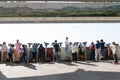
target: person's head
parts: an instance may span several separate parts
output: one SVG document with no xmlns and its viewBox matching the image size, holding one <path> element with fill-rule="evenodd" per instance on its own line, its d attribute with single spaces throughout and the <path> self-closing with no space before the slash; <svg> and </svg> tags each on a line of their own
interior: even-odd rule
<svg viewBox="0 0 120 80">
<path fill-rule="evenodd" d="M 14 48 L 14 44 L 13 43 L 10 47 Z"/>
<path fill-rule="evenodd" d="M 103 39 L 99 40 L 102 42 L 103 42 Z"/>
<path fill-rule="evenodd" d="M 66 37 L 66 40 L 68 40 L 68 37 Z"/>
<path fill-rule="evenodd" d="M 6 43 L 7 42 L 3 42 L 4 46 Z"/>
<path fill-rule="evenodd" d="M 19 40 L 17 38 L 17 43 L 19 43 Z"/>
<path fill-rule="evenodd" d="M 25 48 L 25 45 L 22 45 L 23 48 Z"/>
<path fill-rule="evenodd" d="M 55 43 L 57 43 L 57 40 L 55 40 Z"/>
<path fill-rule="evenodd" d="M 41 47 L 43 47 L 41 43 L 40 46 Z"/>
<path fill-rule="evenodd" d="M 117 43 L 113 42 L 111 43 L 114 45 Z"/>
<path fill-rule="evenodd" d="M 98 43 L 99 43 L 99 40 L 95 41 Z"/>
<path fill-rule="evenodd" d="M 94 42 L 91 42 L 92 45 L 94 45 Z"/>
</svg>

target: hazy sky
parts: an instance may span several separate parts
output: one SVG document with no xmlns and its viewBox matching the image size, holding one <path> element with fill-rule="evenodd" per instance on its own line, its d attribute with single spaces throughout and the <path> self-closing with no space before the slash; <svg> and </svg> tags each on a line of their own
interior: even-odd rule
<svg viewBox="0 0 120 80">
<path fill-rule="evenodd" d="M 87 41 L 89 45 L 92 42 L 90 41 L 96 42 L 96 40 L 104 39 L 105 42 L 110 43 L 113 41 L 117 41 L 115 42 L 120 43 L 120 36 L 119 38 L 120 30 L 120 23 L 41 23 L 39 24 L 0 24 L 0 43 L 3 43 L 1 42 L 6 41 L 8 43 L 15 43 L 17 39 L 19 39 L 21 43 L 36 42 L 42 43 L 44 42 L 48 42 L 50 43 L 54 41 L 54 40 L 58 40 L 58 42 L 62 42 L 64 43 L 66 35 L 67 36 L 69 37 L 69 41 L 74 42 L 76 41 L 79 42 Z"/>
</svg>

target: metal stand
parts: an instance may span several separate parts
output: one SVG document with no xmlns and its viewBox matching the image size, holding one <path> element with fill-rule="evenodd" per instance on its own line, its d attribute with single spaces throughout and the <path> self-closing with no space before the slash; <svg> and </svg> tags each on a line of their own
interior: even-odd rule
<svg viewBox="0 0 120 80">
<path fill-rule="evenodd" d="M 62 56 L 62 44 L 64 43 L 60 42 L 58 43 L 60 46 L 60 61 L 62 61 L 62 58 L 61 60 Z"/>
<path fill-rule="evenodd" d="M 45 62 L 47 59 L 47 55 L 46 57 L 47 53 L 47 46 L 50 44 L 46 42 L 44 42 L 45 46 Z"/>
<path fill-rule="evenodd" d="M 34 43 L 28 43 L 29 50 L 28 54 L 27 58 L 28 56 L 28 61 L 32 60 L 31 59 L 31 55 L 30 57 L 31 51 L 31 45 Z"/>
</svg>

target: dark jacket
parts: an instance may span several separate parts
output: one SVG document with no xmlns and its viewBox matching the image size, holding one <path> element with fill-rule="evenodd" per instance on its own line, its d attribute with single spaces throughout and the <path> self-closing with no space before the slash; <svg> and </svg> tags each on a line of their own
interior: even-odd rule
<svg viewBox="0 0 120 80">
<path fill-rule="evenodd" d="M 55 42 L 54 49 L 55 47 L 55 52 L 58 52 L 59 50 L 59 45 L 56 43 Z"/>
</svg>

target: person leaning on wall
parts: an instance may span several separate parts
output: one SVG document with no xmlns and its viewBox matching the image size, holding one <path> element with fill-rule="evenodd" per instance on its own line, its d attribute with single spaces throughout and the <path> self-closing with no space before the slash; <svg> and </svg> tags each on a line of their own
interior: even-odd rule
<svg viewBox="0 0 120 80">
<path fill-rule="evenodd" d="M 118 64 L 118 55 L 117 50 L 117 46 L 115 42 L 112 42 L 112 46 L 111 47 L 113 55 L 114 61 L 113 62 L 114 64 Z"/>
<path fill-rule="evenodd" d="M 7 61 L 7 58 L 8 54 L 7 56 L 8 50 L 6 43 L 7 42 L 3 42 L 1 49 L 2 47 L 2 60 L 0 61 L 5 62 Z"/>
</svg>

